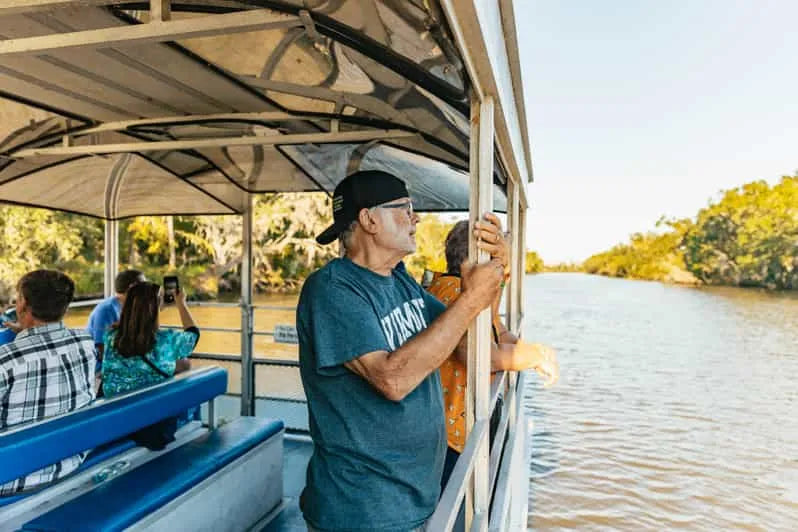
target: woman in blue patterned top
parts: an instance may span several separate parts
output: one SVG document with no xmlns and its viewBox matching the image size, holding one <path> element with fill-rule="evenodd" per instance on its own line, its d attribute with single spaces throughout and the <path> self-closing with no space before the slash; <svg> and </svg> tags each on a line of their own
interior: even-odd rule
<svg viewBox="0 0 798 532">
<path fill-rule="evenodd" d="M 103 387 L 106 398 L 160 382 L 190 368 L 189 357 L 199 339 L 199 332 L 187 307 L 184 292 L 178 291 L 175 295 L 175 301 L 184 330 L 159 329 L 158 315 L 162 304 L 162 296 L 159 285 L 147 281 L 132 286 L 129 290 L 118 322 L 105 334 L 102 370 L 104 378 Z"/>
</svg>

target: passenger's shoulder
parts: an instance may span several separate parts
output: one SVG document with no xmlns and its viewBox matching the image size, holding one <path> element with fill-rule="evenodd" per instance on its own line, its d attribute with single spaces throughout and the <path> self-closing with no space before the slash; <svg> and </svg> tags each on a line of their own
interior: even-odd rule
<svg viewBox="0 0 798 532">
<path fill-rule="evenodd" d="M 345 273 L 341 259 L 335 258 L 322 267 L 311 274 L 304 282 L 302 292 L 304 293 L 331 287 L 338 284 Z"/>
<path fill-rule="evenodd" d="M 179 331 L 175 329 L 171 329 L 159 328 L 155 334 L 156 342 L 165 341 L 169 340 L 176 336 Z"/>
<path fill-rule="evenodd" d="M 11 357 L 8 356 L 14 353 L 14 343 L 13 341 L 6 344 L 0 346 L 0 367 L 5 363 L 10 360 Z"/>
<path fill-rule="evenodd" d="M 84 328 L 66 328 L 67 333 L 71 335 L 72 337 L 81 341 L 89 341 L 93 343 L 93 338 L 88 330 Z"/>
<path fill-rule="evenodd" d="M 404 283 L 420 291 L 423 291 L 423 289 L 413 276 L 408 272 L 405 266 L 404 262 L 399 262 L 396 267 L 392 270 L 392 274 L 394 278 L 398 278 Z"/>
</svg>

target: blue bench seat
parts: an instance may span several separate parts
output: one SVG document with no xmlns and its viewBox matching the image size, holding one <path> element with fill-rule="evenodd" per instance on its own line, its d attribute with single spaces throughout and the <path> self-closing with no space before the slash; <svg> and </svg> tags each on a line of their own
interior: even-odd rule
<svg viewBox="0 0 798 532">
<path fill-rule="evenodd" d="M 136 446 L 135 442 L 130 439 L 121 439 L 100 446 L 92 450 L 80 466 L 73 474 L 76 474 L 131 449 Z M 39 492 L 35 490 L 28 493 L 23 493 L 19 495 L 0 497 L 0 507 L 12 504 Z"/>
<path fill-rule="evenodd" d="M 57 531 L 78 530 L 101 531 L 122 530 L 134 524 L 180 496 L 207 478 L 277 434 L 281 434 L 284 426 L 282 421 L 248 417 L 238 419 L 204 435 L 141 466 L 106 482 L 89 492 L 37 517 L 24 525 L 23 531 Z M 249 471 L 249 475 L 267 474 L 265 471 Z M 241 494 L 229 493 L 228 497 L 235 498 Z"/>
<path fill-rule="evenodd" d="M 30 425 L 13 427 L 8 431 L 0 434 L 0 484 L 17 478 L 72 455 L 119 439 L 167 417 L 183 414 L 187 409 L 208 401 L 225 392 L 227 383 L 227 372 L 219 368 L 206 368 L 187 373 L 153 386 L 108 399 L 99 400 L 87 407 Z"/>
</svg>

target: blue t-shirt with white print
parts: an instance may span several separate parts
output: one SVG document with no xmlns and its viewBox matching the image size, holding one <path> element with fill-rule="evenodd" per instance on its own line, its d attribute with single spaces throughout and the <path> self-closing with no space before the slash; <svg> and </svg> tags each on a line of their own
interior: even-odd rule
<svg viewBox="0 0 798 532">
<path fill-rule="evenodd" d="M 300 370 L 308 402 L 310 431 L 314 441 L 314 451 L 308 466 L 306 487 L 301 497 L 301 507 L 306 520 L 316 529 L 334 531 L 408 531 L 422 524 L 433 512 L 438 500 L 446 445 L 441 386 L 438 371 L 433 372 L 400 402 L 389 401 L 361 377 L 344 367 L 344 363 L 374 351 L 393 351 L 426 327 L 445 310 L 444 305 L 421 288 L 407 273 L 402 262 L 386 277 L 344 259 L 334 260 L 308 278 L 303 288 L 297 310 Z"/>
</svg>

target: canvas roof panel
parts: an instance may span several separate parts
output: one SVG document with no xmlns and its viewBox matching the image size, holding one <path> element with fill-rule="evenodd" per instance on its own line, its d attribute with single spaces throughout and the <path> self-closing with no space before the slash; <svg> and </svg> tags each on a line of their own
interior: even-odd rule
<svg viewBox="0 0 798 532">
<path fill-rule="evenodd" d="M 205 25 L 213 16 L 244 21 L 241 10 L 251 10 L 271 25 L 268 29 L 237 31 L 177 39 L 173 42 L 127 42 L 121 31 L 148 22 L 147 3 L 122 1 L 111 7 L 76 7 L 0 17 L 0 35 L 14 39 L 107 28 L 115 44 L 56 47 L 40 52 L 0 56 L 0 91 L 30 110 L 34 122 L 0 136 L 0 199 L 112 218 L 146 214 L 170 214 L 240 212 L 246 203 L 244 191 L 265 192 L 320 190 L 330 192 L 346 174 L 361 168 L 380 167 L 392 171 L 412 185 L 417 210 L 466 210 L 469 124 L 465 72 L 436 3 L 425 0 L 359 2 L 190 0 L 173 4 L 173 20 Z M 506 205 L 502 176 L 497 173 L 497 205 Z M 104 149 L 110 145 L 124 145 L 129 157 Z M 280 137 L 295 139 L 308 137 L 307 143 L 280 143 Z M 335 139 L 356 133 L 358 142 Z M 157 198 L 168 190 L 170 201 Z M 225 144 L 244 139 L 246 145 Z M 64 147 L 58 155 L 46 151 Z M 52 116 L 53 111 L 72 120 Z"/>
</svg>

